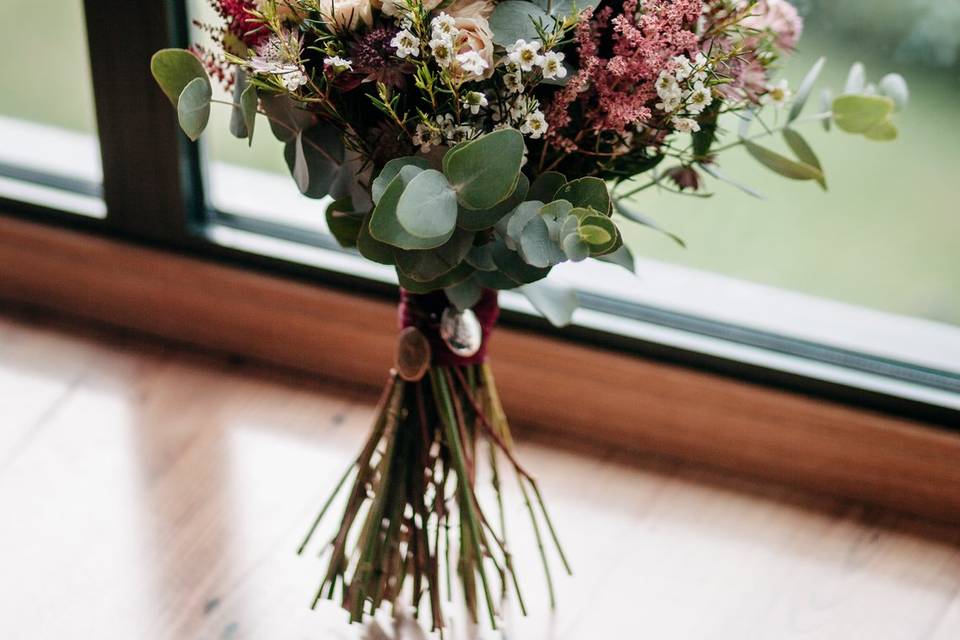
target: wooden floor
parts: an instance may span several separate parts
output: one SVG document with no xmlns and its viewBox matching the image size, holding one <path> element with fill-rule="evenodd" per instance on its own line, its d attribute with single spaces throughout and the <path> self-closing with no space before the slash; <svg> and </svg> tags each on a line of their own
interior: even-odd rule
<svg viewBox="0 0 960 640">
<path fill-rule="evenodd" d="M 306 608 L 322 567 L 314 558 L 297 558 L 293 552 L 320 501 L 360 443 L 372 413 L 372 392 L 332 385 L 287 372 L 94 329 L 56 323 L 18 311 L 0 316 L 0 640 L 77 639 L 319 640 L 357 637 L 333 605 L 312 613 Z M 547 616 L 534 549 L 519 566 L 534 616 L 515 623 L 514 639 L 785 639 L 798 638 L 955 640 L 960 637 L 960 530 L 715 475 L 683 464 L 625 457 L 618 452 L 522 441 L 522 455 L 541 480 L 575 567 L 576 579 L 560 579 L 560 612 Z M 513 519 L 515 534 L 525 531 L 519 512 Z M 518 534 L 514 551 L 530 541 Z"/>
</svg>

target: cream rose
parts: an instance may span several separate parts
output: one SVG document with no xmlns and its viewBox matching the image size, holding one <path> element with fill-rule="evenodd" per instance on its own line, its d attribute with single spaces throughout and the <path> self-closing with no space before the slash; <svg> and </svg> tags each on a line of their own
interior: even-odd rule
<svg viewBox="0 0 960 640">
<path fill-rule="evenodd" d="M 456 18 L 471 18 L 480 17 L 488 20 L 494 9 L 494 3 L 488 0 L 457 0 L 443 11 L 449 15 Z"/>
<path fill-rule="evenodd" d="M 373 20 L 371 0 L 317 0 L 320 11 L 324 19 L 348 30 L 354 30 L 362 23 L 368 26 L 372 25 Z"/>
<path fill-rule="evenodd" d="M 460 31 L 455 43 L 455 54 L 459 55 L 474 51 L 487 65 L 485 70 L 478 74 L 461 71 L 456 60 L 452 66 L 454 72 L 464 75 L 466 80 L 476 80 L 488 78 L 492 76 L 494 69 L 493 52 L 494 54 L 493 33 L 486 18 L 479 16 L 474 17 L 455 17 L 455 27 Z"/>
</svg>

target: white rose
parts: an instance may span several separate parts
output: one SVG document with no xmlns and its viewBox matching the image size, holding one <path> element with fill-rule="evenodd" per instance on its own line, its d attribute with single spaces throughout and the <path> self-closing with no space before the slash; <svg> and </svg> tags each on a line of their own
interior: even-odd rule
<svg viewBox="0 0 960 640">
<path fill-rule="evenodd" d="M 470 77 L 464 79 L 485 79 L 492 76 L 494 69 L 493 52 L 494 54 L 493 35 L 488 22 L 485 18 L 478 16 L 474 17 L 456 17 L 455 21 L 459 34 L 455 43 L 455 51 L 457 55 L 475 51 L 487 65 L 482 74 L 466 74 Z"/>
<path fill-rule="evenodd" d="M 328 21 L 348 30 L 355 30 L 362 23 L 369 27 L 373 21 L 371 0 L 318 0 L 321 15 Z"/>
</svg>

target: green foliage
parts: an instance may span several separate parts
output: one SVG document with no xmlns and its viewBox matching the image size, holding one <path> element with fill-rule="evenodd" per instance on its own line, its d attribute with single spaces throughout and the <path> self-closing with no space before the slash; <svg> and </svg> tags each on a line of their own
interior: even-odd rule
<svg viewBox="0 0 960 640">
<path fill-rule="evenodd" d="M 275 137 L 282 142 L 287 143 L 293 142 L 299 132 L 309 129 L 316 123 L 316 117 L 311 113 L 303 108 L 286 94 L 260 92 L 259 97 L 261 105 L 269 121 L 271 130 Z"/>
<path fill-rule="evenodd" d="M 459 203 L 465 208 L 475 210 L 487 210 L 509 197 L 515 188 L 523 158 L 524 146 L 522 135 L 516 129 L 503 129 L 479 137 L 463 145 L 459 145 L 448 152 L 443 162 L 444 174 L 456 192 Z"/>
<path fill-rule="evenodd" d="M 538 200 L 544 202 L 551 202 L 558 190 L 566 184 L 566 177 L 561 173 L 549 171 L 543 173 L 536 177 L 531 185 L 527 195 L 527 199 L 532 200 Z"/>
<path fill-rule="evenodd" d="M 805 105 L 826 62 L 826 58 L 822 57 L 817 60 L 801 82 L 794 99 L 787 117 L 787 122 L 790 123 L 796 120 L 802 112 Z"/>
<path fill-rule="evenodd" d="M 509 0 L 497 4 L 489 20 L 492 31 L 494 43 L 503 46 L 509 46 L 519 39 L 530 41 L 542 37 L 538 28 L 545 29 L 550 27 L 557 21 L 574 17 L 588 7 L 595 7 L 599 0 L 539 0 L 535 3 L 522 0 Z"/>
<path fill-rule="evenodd" d="M 421 282 L 408 277 L 401 270 L 397 272 L 400 285 L 404 288 L 413 293 L 428 293 L 440 289 L 444 289 L 459 284 L 468 278 L 474 273 L 474 269 L 465 262 L 436 279 L 426 282 Z"/>
<path fill-rule="evenodd" d="M 453 234 L 454 229 L 450 228 L 448 232 L 432 237 L 425 238 L 416 236 L 408 232 L 397 218 L 397 207 L 404 190 L 414 178 L 426 170 L 414 165 L 405 165 L 390 182 L 377 203 L 370 221 L 370 231 L 373 238 L 397 248 L 409 250 L 421 250 L 439 247 L 448 241 Z"/>
<path fill-rule="evenodd" d="M 398 249 L 395 251 L 396 265 L 405 276 L 420 282 L 429 282 L 437 279 L 459 266 L 464 260 L 473 245 L 474 233 L 460 229 L 457 229 L 446 243 L 436 248 L 429 250 L 406 251 Z"/>
<path fill-rule="evenodd" d="M 841 95 L 833 101 L 833 120 L 837 127 L 848 133 L 861 134 L 868 138 L 876 140 L 890 140 L 897 137 L 897 131 L 890 118 L 895 108 L 896 104 L 892 98 L 884 96 L 866 95 Z"/>
<path fill-rule="evenodd" d="M 258 98 L 255 86 L 246 82 L 246 75 L 242 69 L 237 69 L 233 96 L 234 104 L 229 125 L 230 131 L 235 137 L 248 140 L 250 145 L 252 145 L 257 113 Z"/>
<path fill-rule="evenodd" d="M 790 148 L 801 162 L 820 171 L 820 176 L 816 180 L 821 187 L 825 190 L 827 189 L 827 184 L 820 161 L 810 145 L 800 133 L 793 129 L 788 128 L 783 131 L 783 137 Z"/>
<path fill-rule="evenodd" d="M 823 173 L 817 168 L 808 164 L 790 159 L 776 152 L 745 139 L 743 144 L 750 155 L 764 166 L 784 177 L 796 180 L 813 180 L 820 181 L 824 179 Z"/>
<path fill-rule="evenodd" d="M 212 88 L 208 79 L 205 77 L 192 79 L 181 92 L 177 105 L 178 120 L 183 131 L 191 140 L 196 141 L 204 131 L 209 120 L 210 112 L 210 101 L 212 97 Z"/>
<path fill-rule="evenodd" d="M 603 180 L 593 177 L 586 177 L 570 181 L 556 192 L 555 199 L 563 199 L 569 201 L 574 207 L 591 208 L 598 212 L 609 215 L 611 203 L 608 191 Z"/>
<path fill-rule="evenodd" d="M 384 166 L 377 178 L 375 178 L 371 186 L 371 190 L 372 198 L 374 203 L 378 202 L 384 191 L 388 185 L 404 166 L 411 165 L 424 169 L 429 168 L 429 164 L 425 159 L 411 156 L 405 156 L 390 160 Z"/>
<path fill-rule="evenodd" d="M 284 146 L 284 157 L 288 167 L 301 193 L 313 199 L 323 198 L 330 193 L 332 184 L 338 179 L 342 171 L 351 171 L 351 167 L 344 167 L 345 151 L 337 131 L 333 126 L 324 123 L 299 132 Z"/>
<path fill-rule="evenodd" d="M 542 280 L 522 286 L 520 290 L 537 310 L 555 326 L 563 326 L 569 324 L 576 309 L 579 305 L 579 301 L 576 291 L 570 287 L 560 285 L 548 280 Z"/>
<path fill-rule="evenodd" d="M 206 79 L 209 86 L 209 80 L 206 72 L 201 62 L 191 52 L 181 49 L 162 49 L 154 54 L 151 59 L 151 72 L 154 78 L 173 106 L 176 108 L 181 94 L 188 84 L 195 79 Z"/>
<path fill-rule="evenodd" d="M 458 310 L 462 311 L 470 308 L 479 301 L 482 294 L 482 288 L 475 277 L 471 277 L 459 283 L 446 287 L 444 291 L 448 299 Z"/>
<path fill-rule="evenodd" d="M 350 198 L 344 198 L 330 202 L 326 208 L 325 215 L 328 228 L 340 245 L 345 248 L 356 247 L 363 223 L 364 216 L 355 212 Z"/>
<path fill-rule="evenodd" d="M 396 211 L 397 220 L 406 232 L 419 238 L 436 238 L 448 235 L 456 226 L 458 210 L 456 194 L 443 174 L 433 169 L 426 169 L 415 176 L 405 188 L 398 201 Z"/>
<path fill-rule="evenodd" d="M 489 228 L 493 226 L 508 214 L 527 197 L 529 189 L 529 181 L 525 175 L 521 173 L 518 177 L 517 183 L 511 195 L 505 200 L 489 209 L 478 211 L 460 207 L 457 225 L 462 228 L 477 231 Z"/>
</svg>

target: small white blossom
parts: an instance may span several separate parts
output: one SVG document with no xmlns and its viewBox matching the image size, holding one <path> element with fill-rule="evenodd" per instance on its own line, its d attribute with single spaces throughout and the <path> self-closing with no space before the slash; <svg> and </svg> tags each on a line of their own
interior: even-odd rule
<svg viewBox="0 0 960 640">
<path fill-rule="evenodd" d="M 420 41 L 413 33 L 405 28 L 397 33 L 389 44 L 396 49 L 396 54 L 398 58 L 415 57 L 419 57 L 420 51 Z"/>
<path fill-rule="evenodd" d="M 658 96 L 665 101 L 669 98 L 678 97 L 682 95 L 679 84 L 674 76 L 666 72 L 662 72 L 657 79 L 655 85 Z"/>
<path fill-rule="evenodd" d="M 425 124 L 419 123 L 416 128 L 416 132 L 412 137 L 414 144 L 419 146 L 421 151 L 425 153 L 429 152 L 432 147 L 438 145 L 442 144 L 442 139 L 440 131 Z"/>
<path fill-rule="evenodd" d="M 476 76 L 482 76 L 484 72 L 489 66 L 479 53 L 475 51 L 467 51 L 456 56 L 456 60 L 463 71 Z"/>
<path fill-rule="evenodd" d="M 709 62 L 705 55 L 701 52 L 697 52 L 692 63 L 693 68 L 691 73 L 692 77 L 695 82 L 705 82 L 708 76 L 707 71 L 709 64 Z"/>
<path fill-rule="evenodd" d="M 480 108 L 488 106 L 488 101 L 486 97 L 483 93 L 475 91 L 471 91 L 466 93 L 462 99 L 463 106 L 469 109 L 472 114 L 478 114 L 480 109 Z"/>
<path fill-rule="evenodd" d="M 765 102 L 779 108 L 785 105 L 793 94 L 789 88 L 788 81 L 785 79 L 774 85 L 768 85 L 767 92 L 764 97 Z"/>
<path fill-rule="evenodd" d="M 508 115 L 513 122 L 521 120 L 524 116 L 528 109 L 527 101 L 521 96 L 517 96 L 515 100 L 508 105 Z"/>
<path fill-rule="evenodd" d="M 660 110 L 666 112 L 672 112 L 678 109 L 682 101 L 682 95 L 678 92 L 663 97 L 661 102 L 656 103 L 655 107 Z"/>
<path fill-rule="evenodd" d="M 538 139 L 547 131 L 548 125 L 542 112 L 538 110 L 529 113 L 520 128 L 520 132 L 527 135 L 533 139 Z"/>
<path fill-rule="evenodd" d="M 672 62 L 674 63 L 674 71 L 673 75 L 678 82 L 682 82 L 690 77 L 694 70 L 692 62 L 687 56 L 680 55 L 672 58 Z"/>
<path fill-rule="evenodd" d="M 506 88 L 509 93 L 522 93 L 524 89 L 521 73 L 518 69 L 511 72 L 504 74 L 503 79 Z"/>
<path fill-rule="evenodd" d="M 339 56 L 332 56 L 324 59 L 324 65 L 333 69 L 334 73 L 341 73 L 348 70 L 352 70 L 352 62 Z"/>
<path fill-rule="evenodd" d="M 673 117 L 672 123 L 676 131 L 683 133 L 692 133 L 700 131 L 700 125 L 695 119 L 688 118 Z"/>
<path fill-rule="evenodd" d="M 455 39 L 458 32 L 455 19 L 446 13 L 441 11 L 438 15 L 431 20 L 432 38 L 435 39 L 446 38 L 451 40 Z"/>
<path fill-rule="evenodd" d="M 711 90 L 698 81 L 687 99 L 687 103 L 686 107 L 687 111 L 693 114 L 699 114 L 712 103 L 713 99 Z"/>
<path fill-rule="evenodd" d="M 540 41 L 535 40 L 528 43 L 522 39 L 518 39 L 514 44 L 507 47 L 508 55 L 509 60 L 523 71 L 531 71 L 534 67 L 542 64 L 542 57 L 539 53 L 541 45 Z"/>
<path fill-rule="evenodd" d="M 454 52 L 452 44 L 450 40 L 446 38 L 434 38 L 429 44 L 433 56 L 441 68 L 447 68 L 454 60 Z"/>
<path fill-rule="evenodd" d="M 563 64 L 564 54 L 550 51 L 544 54 L 541 61 L 542 73 L 544 79 L 563 79 L 567 74 L 567 69 Z"/>
</svg>

